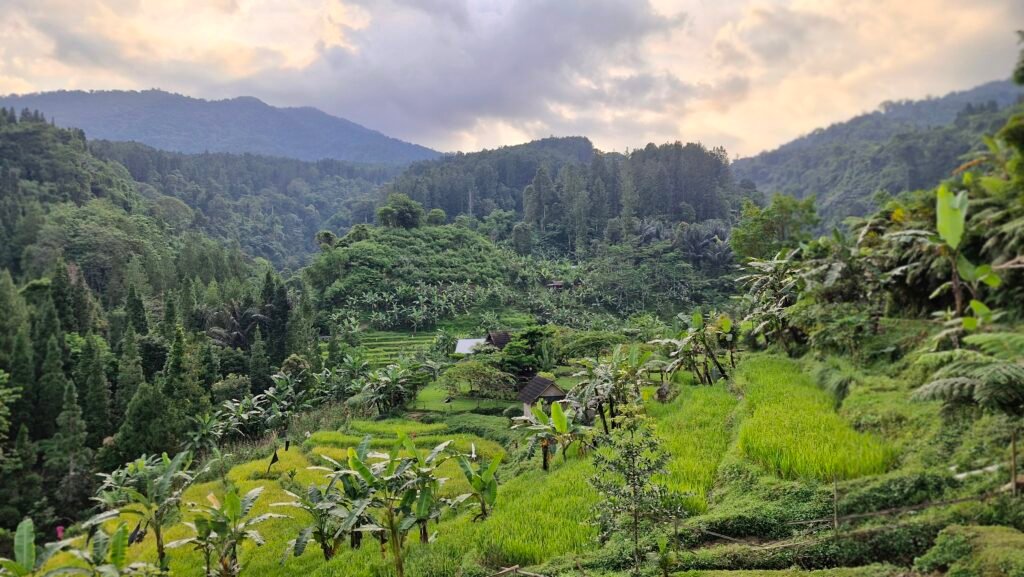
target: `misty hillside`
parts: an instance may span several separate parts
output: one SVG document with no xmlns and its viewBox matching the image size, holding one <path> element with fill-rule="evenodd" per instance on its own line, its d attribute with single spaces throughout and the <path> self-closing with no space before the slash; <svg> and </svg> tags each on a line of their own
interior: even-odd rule
<svg viewBox="0 0 1024 577">
<path fill-rule="evenodd" d="M 0 106 L 41 111 L 59 126 L 82 128 L 89 138 L 122 141 L 135 141 L 165 150 L 188 153 L 217 152 L 251 153 L 313 161 L 325 158 L 367 163 L 402 164 L 438 157 L 437 151 L 390 137 L 342 118 L 332 116 L 312 107 L 278 108 L 251 97 L 211 101 L 155 90 L 140 91 L 62 91 L 0 97 Z"/>
<path fill-rule="evenodd" d="M 786 193 L 801 198 L 814 194 L 818 200 L 818 209 L 826 223 L 832 224 L 847 216 L 865 214 L 873 208 L 871 198 L 876 191 L 885 190 L 892 193 L 931 186 L 946 176 L 957 166 L 964 155 L 981 146 L 979 135 L 993 133 L 1009 116 L 1008 107 L 1017 102 L 1024 91 L 1007 80 L 984 84 L 969 90 L 954 92 L 943 97 L 883 103 L 878 110 L 812 132 L 771 151 L 735 161 L 733 167 L 736 178 L 752 180 L 761 191 Z"/>
</svg>

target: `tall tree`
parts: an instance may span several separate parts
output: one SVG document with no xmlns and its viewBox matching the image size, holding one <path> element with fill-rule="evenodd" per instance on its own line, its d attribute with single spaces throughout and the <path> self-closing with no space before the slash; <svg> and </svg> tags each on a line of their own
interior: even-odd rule
<svg viewBox="0 0 1024 577">
<path fill-rule="evenodd" d="M 36 387 L 36 371 L 29 326 L 26 321 L 20 327 L 15 338 L 10 371 L 10 386 L 18 392 L 18 398 L 14 405 L 12 412 L 13 429 L 18 429 L 22 426 L 32 422 L 37 416 L 35 411 L 38 394 Z"/>
<path fill-rule="evenodd" d="M 249 373 L 253 390 L 258 393 L 263 391 L 272 386 L 270 361 L 267 355 L 265 344 L 262 337 L 261 331 L 257 328 L 250 350 L 249 369 Z"/>
<path fill-rule="evenodd" d="M 144 454 L 159 454 L 177 449 L 173 441 L 175 433 L 173 424 L 168 417 L 170 406 L 168 400 L 159 387 L 143 380 L 138 385 L 125 410 L 125 417 L 114 439 L 114 446 L 119 462 L 125 462 Z"/>
<path fill-rule="evenodd" d="M 51 278 L 50 290 L 59 320 L 65 331 L 73 332 L 79 330 L 75 313 L 75 306 L 72 283 L 67 264 L 63 259 L 58 259 L 54 266 Z"/>
<path fill-rule="evenodd" d="M 111 399 L 110 388 L 106 375 L 105 366 L 98 336 L 90 334 L 86 339 L 80 356 L 78 373 L 80 381 L 78 385 L 83 395 L 82 405 L 89 434 L 86 444 L 91 447 L 99 447 L 107 435 L 113 432 L 111 420 Z"/>
<path fill-rule="evenodd" d="M 138 335 L 147 335 L 149 331 L 148 320 L 144 304 L 134 285 L 129 286 L 125 304 L 128 320 Z"/>
<path fill-rule="evenodd" d="M 129 325 L 122 340 L 113 407 L 113 412 L 119 421 L 123 420 L 129 404 L 138 388 L 146 381 L 134 329 Z"/>
<path fill-rule="evenodd" d="M 86 423 L 79 405 L 74 384 L 68 381 L 64 387 L 62 409 L 57 419 L 56 433 L 45 445 L 45 468 L 59 476 L 55 499 L 65 513 L 73 518 L 88 504 L 92 485 L 92 474 L 91 470 L 92 454 L 86 443 L 88 435 Z"/>
<path fill-rule="evenodd" d="M 621 204 L 620 215 L 628 228 L 630 221 L 638 215 L 639 203 L 639 195 L 633 177 L 629 162 L 627 161 L 622 163 L 619 172 L 619 182 L 618 184 Z"/>
<path fill-rule="evenodd" d="M 189 426 L 189 417 L 204 414 L 210 410 L 209 396 L 198 381 L 195 366 L 196 359 L 187 345 L 183 330 L 178 326 L 174 339 L 163 373 L 162 393 L 167 397 L 169 405 L 167 418 L 171 426 L 172 438 L 175 442 L 181 441 Z"/>
<path fill-rule="evenodd" d="M 175 339 L 175 334 L 179 325 L 177 310 L 177 300 L 173 292 L 167 292 L 164 298 L 163 318 L 160 327 L 160 333 L 166 341 L 170 342 Z"/>
<path fill-rule="evenodd" d="M 27 311 L 24 301 L 20 295 L 9 271 L 4 269 L 0 271 L 0 369 L 10 370 L 12 366 L 12 353 L 16 336 L 20 327 L 27 319 Z"/>
<path fill-rule="evenodd" d="M 41 374 L 38 384 L 38 395 L 35 399 L 35 413 L 30 423 L 30 430 L 34 439 L 44 439 L 53 436 L 56 428 L 57 418 L 61 410 L 61 399 L 69 382 L 65 375 L 63 367 L 63 352 L 56 336 L 50 336 L 46 344 Z"/>
<path fill-rule="evenodd" d="M 37 373 L 41 375 L 43 370 L 42 363 L 46 357 L 49 340 L 52 337 L 56 339 L 63 358 L 65 344 L 63 331 L 53 301 L 47 294 L 36 309 L 33 321 L 32 340 L 34 348 L 34 358 L 37 364 Z M 61 393 L 58 391 L 58 398 Z"/>
</svg>

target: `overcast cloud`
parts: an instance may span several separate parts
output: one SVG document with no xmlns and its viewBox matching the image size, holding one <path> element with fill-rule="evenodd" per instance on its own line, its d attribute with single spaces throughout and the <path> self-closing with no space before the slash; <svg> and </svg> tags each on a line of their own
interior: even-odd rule
<svg viewBox="0 0 1024 577">
<path fill-rule="evenodd" d="M 654 142 L 699 140 L 744 156 L 778 145 L 809 130 L 874 108 L 883 100 L 935 95 L 1008 76 L 1017 53 L 1015 29 L 1024 26 L 1024 3 L 1017 0 L 979 0 L 970 4 L 941 0 L 463 0 L 6 0 L 0 28 L 0 93 L 66 89 L 161 88 L 208 99 L 252 95 L 279 106 L 310 105 L 404 139 L 442 150 L 473 150 L 553 135 L 587 135 L 602 149 L 621 150 Z"/>
</svg>

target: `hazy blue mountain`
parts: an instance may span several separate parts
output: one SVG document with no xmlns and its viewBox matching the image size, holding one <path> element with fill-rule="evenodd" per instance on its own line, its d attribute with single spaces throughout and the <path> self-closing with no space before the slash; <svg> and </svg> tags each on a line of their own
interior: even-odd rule
<svg viewBox="0 0 1024 577">
<path fill-rule="evenodd" d="M 38 109 L 60 126 L 82 128 L 89 138 L 140 142 L 160 149 L 188 153 L 216 152 L 251 153 L 314 161 L 326 158 L 367 163 L 402 164 L 439 157 L 439 153 L 428 148 L 399 140 L 311 107 L 278 108 L 251 97 L 211 101 L 155 90 L 140 91 L 62 91 L 0 97 L 0 106 Z"/>
</svg>

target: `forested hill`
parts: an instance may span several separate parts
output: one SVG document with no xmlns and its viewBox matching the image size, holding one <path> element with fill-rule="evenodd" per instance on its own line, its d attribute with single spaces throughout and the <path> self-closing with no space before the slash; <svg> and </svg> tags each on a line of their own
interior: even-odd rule
<svg viewBox="0 0 1024 577">
<path fill-rule="evenodd" d="M 425 147 L 395 139 L 342 118 L 332 116 L 312 107 L 278 108 L 251 97 L 211 101 L 155 90 L 140 91 L 62 91 L 0 97 L 0 107 L 40 110 L 60 126 L 82 128 L 90 138 L 139 142 L 165 150 L 189 153 L 216 152 L 251 153 L 315 161 L 326 158 L 368 163 L 401 164 L 438 157 L 439 153 Z"/>
<path fill-rule="evenodd" d="M 719 148 L 710 149 L 698 143 L 649 144 L 626 155 L 600 152 L 585 137 L 546 138 L 531 143 L 468 154 L 459 154 L 411 165 L 389 188 L 390 192 L 405 194 L 429 208 L 443 209 L 449 218 L 461 215 L 494 220 L 521 221 L 537 235 L 541 246 L 579 255 L 588 251 L 593 243 L 607 241 L 614 243 L 640 229 L 656 236 L 682 222 L 692 223 L 733 217 L 744 199 L 758 196 L 754 189 L 741 187 L 732 177 L 726 150 Z"/>
<path fill-rule="evenodd" d="M 959 165 L 964 155 L 982 146 L 980 135 L 994 133 L 1010 117 L 1009 108 L 1019 100 L 1024 90 L 1008 81 L 997 81 L 937 98 L 883 103 L 878 110 L 813 132 L 775 149 L 750 158 L 736 160 L 732 166 L 736 179 L 750 179 L 761 191 L 786 193 L 801 198 L 814 194 L 818 200 L 818 209 L 826 224 L 833 224 L 850 215 L 864 215 L 873 208 L 872 197 L 876 191 L 885 190 L 892 193 L 933 186 Z"/>
</svg>

